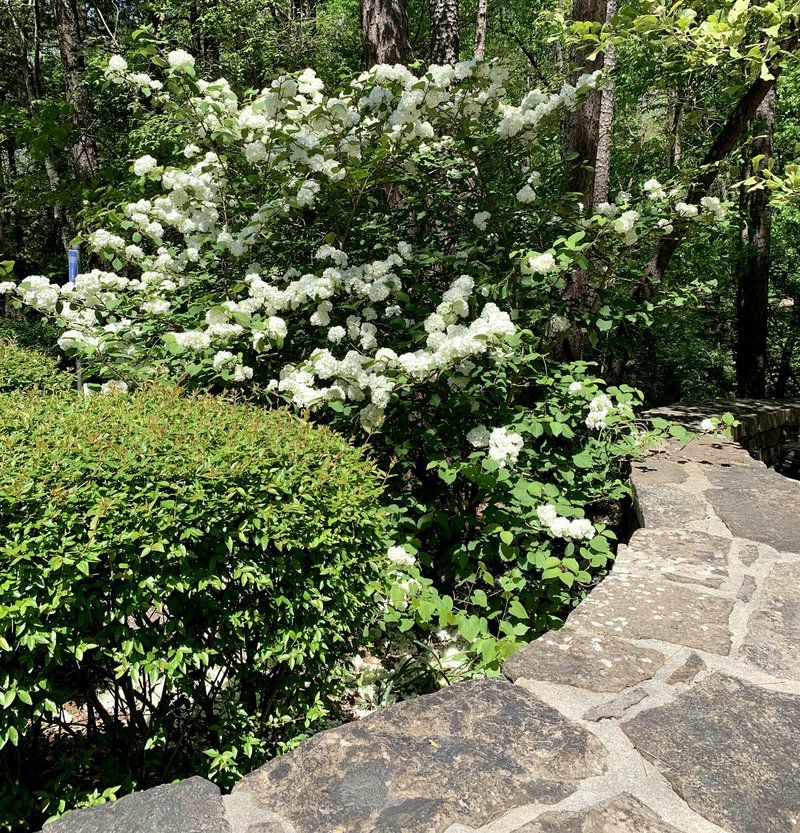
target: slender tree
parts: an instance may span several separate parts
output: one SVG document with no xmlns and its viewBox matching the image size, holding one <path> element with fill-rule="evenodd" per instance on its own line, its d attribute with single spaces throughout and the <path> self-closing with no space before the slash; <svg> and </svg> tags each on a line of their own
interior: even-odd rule
<svg viewBox="0 0 800 833">
<path fill-rule="evenodd" d="M 410 39 L 408 10 L 406 0 L 361 0 L 361 23 L 365 66 L 368 68 L 378 63 L 397 64 L 409 64 L 413 58 Z"/>
<path fill-rule="evenodd" d="M 96 145 L 91 132 L 92 124 L 91 100 L 83 78 L 84 68 L 83 43 L 77 0 L 54 0 L 54 7 L 57 37 L 63 70 L 66 100 L 71 109 L 70 119 L 78 134 L 76 141 L 72 148 L 72 155 L 76 179 L 83 184 L 90 184 L 98 171 L 98 161 Z"/>
<path fill-rule="evenodd" d="M 474 52 L 474 58 L 480 60 L 485 59 L 486 47 L 487 23 L 488 7 L 487 9 L 488 0 L 478 0 L 477 3 Z"/>
<path fill-rule="evenodd" d="M 736 361 L 737 391 L 740 396 L 763 397 L 766 392 L 770 259 L 772 217 L 768 189 L 762 188 L 748 193 L 747 241 L 749 245 L 745 267 L 739 274 L 737 301 L 737 340 Z M 776 99 L 774 87 L 767 94 L 759 106 L 753 120 L 752 152 L 755 162 L 753 174 L 757 177 L 769 165 L 773 155 L 774 118 Z"/>
<path fill-rule="evenodd" d="M 458 0 L 430 0 L 431 64 L 454 64 L 458 61 L 460 44 L 459 35 L 459 13 Z"/>
<path fill-rule="evenodd" d="M 602 105 L 602 93 L 598 90 L 589 94 L 581 107 L 565 119 L 562 128 L 562 153 L 566 166 L 564 191 L 577 193 L 588 211 L 593 206 L 595 190 L 595 171 L 597 163 Z M 573 0 L 573 18 L 575 22 L 603 25 L 607 18 L 607 0 Z M 572 78 L 573 82 L 582 74 L 592 72 L 603 68 L 604 58 L 602 53 L 592 56 L 592 48 L 578 42 L 573 48 L 571 57 L 573 68 Z"/>
<path fill-rule="evenodd" d="M 616 50 L 612 40 L 605 51 L 603 59 L 603 69 L 607 79 L 600 93 L 601 98 L 598 119 L 598 128 L 597 149 L 595 161 L 595 178 L 592 205 L 608 201 L 610 189 L 612 134 L 614 109 L 615 88 L 612 75 L 616 62 Z M 617 0 L 606 0 L 606 23 L 610 24 L 617 10 Z"/>
</svg>

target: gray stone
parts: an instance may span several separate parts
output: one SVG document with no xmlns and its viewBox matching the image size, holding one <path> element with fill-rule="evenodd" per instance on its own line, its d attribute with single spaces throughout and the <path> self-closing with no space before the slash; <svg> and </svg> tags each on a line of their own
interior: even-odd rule
<svg viewBox="0 0 800 833">
<path fill-rule="evenodd" d="M 732 540 L 700 532 L 681 530 L 640 529 L 634 533 L 622 562 L 622 569 L 649 571 L 657 570 L 669 579 L 686 583 L 693 583 L 718 589 L 728 576 L 728 560 Z"/>
<path fill-rule="evenodd" d="M 716 513 L 735 536 L 765 543 L 782 552 L 800 553 L 800 482 L 789 480 L 778 475 L 774 475 L 780 482 L 760 478 L 752 480 L 746 477 L 740 478 L 738 484 L 731 483 L 721 488 L 707 490 L 706 495 Z"/>
<path fill-rule="evenodd" d="M 594 707 L 586 712 L 583 717 L 585 720 L 596 722 L 606 719 L 620 719 L 628 709 L 644 700 L 649 695 L 645 688 L 641 687 L 624 692 L 612 700 Z"/>
<path fill-rule="evenodd" d="M 269 763 L 244 778 L 234 789 L 234 796 L 245 792 L 254 804 L 285 819 L 300 833 L 438 833 L 456 822 L 478 828 L 498 813 L 533 802 L 556 803 L 574 791 L 580 780 L 603 773 L 607 751 L 597 739 L 518 686 L 497 679 L 457 684 L 444 690 L 388 708 L 362 720 L 318 734 L 287 755 Z"/>
<path fill-rule="evenodd" d="M 697 675 L 706 668 L 704 661 L 697 653 L 692 652 L 683 665 L 672 673 L 666 683 L 673 685 L 681 683 L 686 684 L 692 682 Z"/>
<path fill-rule="evenodd" d="M 747 545 L 740 550 L 738 556 L 740 561 L 746 566 L 752 566 L 759 557 L 759 552 L 757 547 L 753 545 Z"/>
<path fill-rule="evenodd" d="M 706 436 L 700 436 L 693 439 L 685 446 L 680 448 L 674 447 L 669 455 L 670 461 L 684 461 L 702 464 L 704 468 L 714 466 L 733 466 L 745 468 L 749 471 L 754 470 L 766 470 L 764 464 L 753 459 L 741 445 L 737 442 L 718 437 Z"/>
<path fill-rule="evenodd" d="M 283 824 L 283 820 L 253 803 L 250 797 L 246 792 L 223 796 L 223 804 L 226 818 L 231 828 L 231 833 L 294 833 Z"/>
<path fill-rule="evenodd" d="M 800 697 L 775 692 L 719 675 L 713 675 L 680 694 L 674 702 L 638 714 L 620 726 L 639 751 L 660 767 L 665 777 L 693 810 L 731 833 L 784 833 L 795 830 L 800 813 Z"/>
<path fill-rule="evenodd" d="M 506 676 L 513 681 L 528 679 L 569 685 L 592 691 L 617 692 L 651 678 L 663 664 L 665 658 L 661 654 L 602 634 L 592 635 L 577 634 L 573 628 L 565 628 L 559 631 L 549 633 L 526 646 L 507 660 L 503 669 Z"/>
<path fill-rule="evenodd" d="M 649 486 L 637 485 L 635 489 L 636 495 L 636 508 L 642 526 L 649 528 L 671 528 L 680 527 L 693 521 L 699 521 L 706 517 L 707 512 L 704 504 L 692 493 L 677 486 L 665 485 Z"/>
<path fill-rule="evenodd" d="M 737 599 L 747 602 L 751 599 L 757 587 L 755 578 L 751 575 L 744 575 L 739 589 L 737 592 Z"/>
<path fill-rule="evenodd" d="M 570 616 L 568 622 L 572 628 L 579 627 L 630 639 L 653 639 L 724 655 L 729 654 L 731 643 L 728 622 L 734 600 L 714 595 L 695 586 L 671 582 L 658 575 L 651 577 L 638 572 L 617 572 L 616 568 L 610 574 Z"/>
<path fill-rule="evenodd" d="M 114 802 L 83 810 L 74 811 L 45 826 L 42 833 L 230 833 L 230 827 L 225 817 L 219 789 L 213 784 L 199 777 L 193 777 L 179 783 L 163 785 L 123 797 Z"/>
<path fill-rule="evenodd" d="M 649 486 L 667 484 L 679 484 L 684 482 L 688 475 L 688 468 L 687 463 L 672 462 L 659 456 L 649 458 L 633 463 L 632 467 L 631 478 L 635 486 Z"/>
<path fill-rule="evenodd" d="M 740 654 L 750 664 L 779 678 L 800 680 L 800 562 L 776 564 L 766 581 L 759 602 L 759 607 L 750 616 L 747 626 L 747 632 Z"/>
<path fill-rule="evenodd" d="M 536 820 L 516 829 L 513 833 L 680 833 L 674 827 L 664 822 L 642 803 L 629 794 L 625 793 L 578 812 L 549 812 L 541 816 Z"/>
</svg>

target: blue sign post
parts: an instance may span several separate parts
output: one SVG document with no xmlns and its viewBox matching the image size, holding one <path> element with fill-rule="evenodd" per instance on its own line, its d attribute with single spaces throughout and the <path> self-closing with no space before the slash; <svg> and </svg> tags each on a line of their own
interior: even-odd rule
<svg viewBox="0 0 800 833">
<path fill-rule="evenodd" d="M 80 250 L 78 246 L 72 246 L 68 251 L 68 278 L 70 283 L 75 283 L 80 267 Z"/>
<path fill-rule="evenodd" d="M 79 273 L 80 269 L 80 249 L 78 245 L 70 247 L 68 251 L 68 279 L 70 283 L 74 284 Z M 80 359 L 76 359 L 76 386 L 80 396 L 82 392 L 82 368 Z"/>
</svg>

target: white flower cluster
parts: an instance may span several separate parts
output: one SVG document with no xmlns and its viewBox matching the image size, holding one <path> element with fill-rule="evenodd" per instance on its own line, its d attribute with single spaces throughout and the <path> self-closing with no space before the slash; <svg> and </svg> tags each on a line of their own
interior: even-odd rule
<svg viewBox="0 0 800 833">
<path fill-rule="evenodd" d="M 478 425 L 467 433 L 467 440 L 474 448 L 488 448 L 487 456 L 503 467 L 516 464 L 524 445 L 523 437 L 517 433 L 509 432 L 507 428 L 501 427 L 490 429 L 483 425 Z"/>
<path fill-rule="evenodd" d="M 596 533 L 594 526 L 588 519 L 570 519 L 559 515 L 555 507 L 551 505 L 540 505 L 537 509 L 537 516 L 540 523 L 549 530 L 555 538 L 568 538 L 576 540 L 590 540 L 595 537 Z"/>
<path fill-rule="evenodd" d="M 607 418 L 614 410 L 614 404 L 610 398 L 604 394 L 599 394 L 592 399 L 589 404 L 589 412 L 585 420 L 587 427 L 592 430 L 605 428 Z"/>
</svg>

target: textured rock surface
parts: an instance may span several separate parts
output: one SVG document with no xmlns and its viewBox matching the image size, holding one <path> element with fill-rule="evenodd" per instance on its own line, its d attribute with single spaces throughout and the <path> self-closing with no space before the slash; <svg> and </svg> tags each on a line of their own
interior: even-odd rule
<svg viewBox="0 0 800 833">
<path fill-rule="evenodd" d="M 672 528 L 703 519 L 707 514 L 705 504 L 699 497 L 680 487 L 668 485 L 661 486 L 645 485 L 638 485 L 636 491 L 636 501 L 639 518 L 642 525 L 649 528 Z"/>
<path fill-rule="evenodd" d="M 245 792 L 254 803 L 287 819 L 298 833 L 366 833 L 370 831 L 445 831 L 454 821 L 476 827 L 487 822 L 498 812 L 531 802 L 556 803 L 574 791 L 580 780 L 603 772 L 606 752 L 600 741 L 518 687 L 502 681 L 482 681 L 459 684 L 432 695 L 406 702 L 364 720 L 316 735 L 296 751 L 246 776 L 235 789 L 234 796 Z"/>
<path fill-rule="evenodd" d="M 663 654 L 631 644 L 620 639 L 581 634 L 568 627 L 556 632 L 552 632 L 525 647 L 506 662 L 504 672 L 513 681 L 525 678 L 576 686 L 593 691 L 617 692 L 652 677 L 664 662 Z"/>
<path fill-rule="evenodd" d="M 794 829 L 800 817 L 800 697 L 781 694 L 716 674 L 680 696 L 674 703 L 641 713 L 621 727 L 639 751 L 658 765 L 666 778 L 691 807 L 707 819 L 734 833 L 783 833 Z"/>
<path fill-rule="evenodd" d="M 731 540 L 701 532 L 670 529 L 639 529 L 632 537 L 624 559 L 623 569 L 627 572 L 640 572 L 645 568 L 658 571 L 671 580 L 686 583 L 693 583 L 718 589 L 729 576 L 728 564 Z"/>
<path fill-rule="evenodd" d="M 629 794 L 624 794 L 579 812 L 559 812 L 547 813 L 534 822 L 517 829 L 514 833 L 678 833 L 674 827 L 663 822 L 643 804 Z"/>
<path fill-rule="evenodd" d="M 60 819 L 45 826 L 44 833 L 231 833 L 231 829 L 225 817 L 219 789 L 213 784 L 199 777 L 194 777 L 177 784 L 169 784 L 121 798 L 114 802 L 85 810 L 68 813 Z"/>
</svg>

